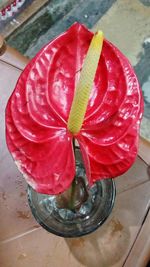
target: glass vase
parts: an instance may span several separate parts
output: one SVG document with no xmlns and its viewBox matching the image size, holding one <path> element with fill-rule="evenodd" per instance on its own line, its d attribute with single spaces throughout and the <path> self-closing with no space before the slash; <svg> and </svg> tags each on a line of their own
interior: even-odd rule
<svg viewBox="0 0 150 267">
<path fill-rule="evenodd" d="M 91 187 L 89 187 L 86 177 L 84 166 L 81 159 L 80 155 L 78 155 L 76 163 L 76 176 L 73 182 L 71 187 L 63 193 L 58 195 L 50 195 L 42 194 L 38 193 L 29 186 L 28 187 L 28 200 L 32 213 L 39 224 L 49 232 L 59 236 L 66 237 L 77 237 L 85 235 L 90 233 L 94 231 L 105 222 L 112 210 L 114 204 L 116 192 L 114 180 L 110 179 L 105 179 L 97 182 Z"/>
</svg>

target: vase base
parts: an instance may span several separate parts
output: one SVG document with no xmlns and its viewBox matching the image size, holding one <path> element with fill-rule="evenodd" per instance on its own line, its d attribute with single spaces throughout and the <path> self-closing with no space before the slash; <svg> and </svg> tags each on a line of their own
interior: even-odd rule
<svg viewBox="0 0 150 267">
<path fill-rule="evenodd" d="M 38 193 L 28 186 L 28 201 L 32 212 L 35 218 L 40 225 L 48 231 L 59 236 L 66 237 L 77 237 L 85 235 L 90 233 L 97 229 L 101 225 L 102 225 L 107 218 L 111 212 L 113 207 L 116 193 L 114 180 L 110 179 L 107 179 L 96 182 L 88 191 L 88 196 L 84 202 L 77 208 L 73 209 L 66 207 L 61 207 L 58 203 L 58 196 L 47 195 Z"/>
</svg>

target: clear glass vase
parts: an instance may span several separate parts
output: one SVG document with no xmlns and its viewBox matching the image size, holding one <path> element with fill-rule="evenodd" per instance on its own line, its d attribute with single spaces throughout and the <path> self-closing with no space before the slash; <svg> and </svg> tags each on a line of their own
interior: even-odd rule
<svg viewBox="0 0 150 267">
<path fill-rule="evenodd" d="M 82 162 L 81 158 L 78 154 L 76 164 L 76 176 L 71 187 L 63 193 L 55 196 L 53 195 L 40 194 L 35 191 L 28 185 L 28 201 L 32 212 L 35 218 L 39 224 L 49 232 L 59 236 L 66 237 L 77 237 L 85 235 L 91 233 L 104 223 L 107 218 L 111 212 L 113 207 L 116 193 L 115 185 L 114 180 L 110 179 L 106 179 L 98 181 L 91 187 L 89 187 L 86 177 L 84 166 Z"/>
</svg>

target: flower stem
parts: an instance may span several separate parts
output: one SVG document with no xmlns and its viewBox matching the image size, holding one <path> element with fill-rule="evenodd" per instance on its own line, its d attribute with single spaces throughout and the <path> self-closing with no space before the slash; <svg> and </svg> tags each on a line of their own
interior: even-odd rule
<svg viewBox="0 0 150 267">
<path fill-rule="evenodd" d="M 75 209 L 75 197 L 76 183 L 76 173 L 73 181 L 71 185 L 71 193 L 69 207 L 72 211 L 73 210 Z M 76 162 L 76 152 L 75 149 L 76 151 L 75 144 L 75 140 L 73 137 L 73 147 L 75 159 L 75 164 Z"/>
<path fill-rule="evenodd" d="M 75 177 L 72 183 L 71 188 L 71 194 L 69 206 L 69 209 L 73 211 L 75 210 L 75 197 L 76 183 L 76 177 Z"/>
</svg>

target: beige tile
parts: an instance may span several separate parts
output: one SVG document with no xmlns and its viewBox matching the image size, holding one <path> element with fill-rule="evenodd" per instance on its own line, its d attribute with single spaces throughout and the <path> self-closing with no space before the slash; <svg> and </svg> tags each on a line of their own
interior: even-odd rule
<svg viewBox="0 0 150 267">
<path fill-rule="evenodd" d="M 139 150 L 138 154 L 145 162 L 146 163 L 149 165 L 150 165 L 150 142 L 144 138 L 140 137 Z"/>
<path fill-rule="evenodd" d="M 29 207 L 28 208 L 26 189 L 27 185 L 22 176 L 17 169 L 11 157 L 7 154 L 1 161 L 1 165 L 0 170 L 1 170 L 0 179 L 0 212 L 1 216 L 0 223 L 0 241 L 3 240 L 8 239 L 25 232 L 36 226 L 36 223 L 34 219 L 31 214 Z"/>
<path fill-rule="evenodd" d="M 115 2 L 113 6 L 108 11 L 99 21 L 94 28 L 95 30 L 100 29 L 104 31 L 105 37 L 116 45 L 129 59 L 134 66 L 138 61 L 138 56 L 142 49 L 142 45 L 145 39 L 149 37 L 150 13 L 149 7 L 145 6 L 138 0 L 120 0 Z"/>
<path fill-rule="evenodd" d="M 150 182 L 146 182 L 146 183 L 128 191 L 118 195 L 113 212 L 105 224 L 94 233 L 82 238 L 72 239 L 64 239 L 50 234 L 41 228 L 15 240 L 2 244 L 0 248 L 0 266 L 7 267 L 26 267 L 30 266 L 35 267 L 49 267 L 53 266 L 55 267 L 66 266 L 79 267 L 83 266 L 90 267 L 121 267 L 135 239 L 140 228 L 148 206 L 149 198 L 149 190 Z"/>
<path fill-rule="evenodd" d="M 12 75 L 11 74 L 11 71 L 13 74 L 13 69 L 12 71 L 13 66 L 19 68 L 17 69 L 23 70 L 29 61 L 29 59 L 28 58 L 24 56 L 19 52 L 15 49 L 10 47 L 10 46 L 7 45 L 5 53 L 0 57 L 0 65 L 4 63 L 2 62 L 5 62 L 9 64 L 10 64 L 8 74 Z M 5 66 L 4 69 L 6 68 Z"/>
<path fill-rule="evenodd" d="M 149 212 L 144 223 L 136 241 L 130 254 L 125 264 L 125 267 L 134 267 L 132 266 L 141 267 L 146 267 L 148 262 L 150 259 L 150 240 L 149 236 L 150 230 L 150 210 Z"/>
<path fill-rule="evenodd" d="M 125 173 L 119 177 L 118 176 L 115 180 L 117 190 L 117 194 L 118 193 L 125 191 L 149 180 L 148 174 L 147 171 L 147 166 L 145 162 L 139 157 L 138 156 L 135 162 L 131 168 Z"/>
<path fill-rule="evenodd" d="M 30 234 L 11 242 L 4 244 L 0 249 L 0 266 L 7 267 L 25 267 L 29 266 L 36 267 L 47 267 L 74 266 L 76 267 L 81 266 L 76 259 L 72 256 L 64 239 L 55 236 L 48 233 L 45 230 L 41 229 L 40 230 L 36 230 Z"/>
<path fill-rule="evenodd" d="M 144 137 L 145 139 L 149 141 L 150 144 L 150 119 L 145 117 L 143 117 L 142 120 L 141 124 L 140 135 Z M 150 164 L 150 161 L 149 162 Z"/>
<path fill-rule="evenodd" d="M 67 242 L 70 249 L 74 256 L 81 262 L 86 266 L 99 267 L 119 267 L 123 266 L 123 263 L 131 248 L 139 230 L 148 207 L 148 203 L 150 198 L 149 188 L 150 186 L 150 182 L 148 182 L 143 185 L 139 186 L 135 189 L 132 189 L 119 195 L 118 196 L 115 205 L 114 209 L 110 217 L 102 227 L 94 233 L 88 236 L 74 240 L 68 240 Z"/>
<path fill-rule="evenodd" d="M 5 143 L 5 110 L 8 99 L 13 91 L 14 88 L 18 78 L 21 73 L 21 71 L 5 63 L 0 60 L 0 95 L 1 93 L 0 102 L 0 143 L 1 141 L 0 148 L 0 159 L 4 158 L 3 157 L 3 153 L 5 154 L 7 151 Z M 1 167 L 1 162 L 0 165 Z"/>
<path fill-rule="evenodd" d="M 0 91 L 1 95 L 0 100 L 0 143 L 1 141 L 0 148 L 0 169 L 1 171 L 2 162 L 1 162 L 4 156 L 7 152 L 7 149 L 5 143 L 5 110 L 8 99 L 12 92 L 15 86 L 17 80 L 21 72 L 21 71 L 5 63 L 0 60 Z M 1 179 L 0 181 L 1 183 Z"/>
<path fill-rule="evenodd" d="M 17 69 L 6 64 L 0 61 L 0 90 L 1 94 L 0 105 L 0 142 L 1 140 L 0 149 L 0 212 L 1 216 L 0 223 L 0 240 L 5 240 L 3 239 L 9 238 L 24 232 L 28 230 L 32 227 L 36 225 L 35 221 L 31 215 L 27 204 L 26 191 L 26 184 L 22 176 L 17 169 L 7 149 L 5 141 L 5 109 L 8 98 L 11 94 L 15 86 L 17 80 L 21 72 Z"/>
</svg>

